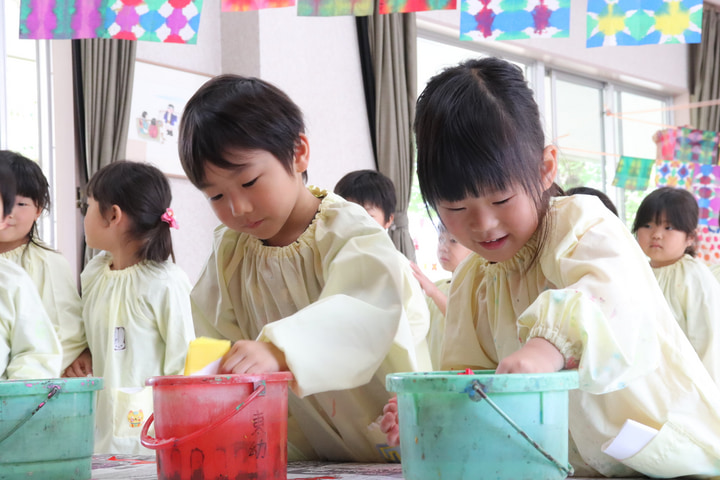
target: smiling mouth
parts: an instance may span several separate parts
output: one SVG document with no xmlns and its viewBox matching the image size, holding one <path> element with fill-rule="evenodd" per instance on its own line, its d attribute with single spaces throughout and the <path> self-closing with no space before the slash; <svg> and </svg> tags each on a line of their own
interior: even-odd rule
<svg viewBox="0 0 720 480">
<path fill-rule="evenodd" d="M 500 248 L 504 243 L 508 236 L 506 235 L 492 240 L 479 242 L 482 247 L 488 249 L 493 249 Z"/>
</svg>

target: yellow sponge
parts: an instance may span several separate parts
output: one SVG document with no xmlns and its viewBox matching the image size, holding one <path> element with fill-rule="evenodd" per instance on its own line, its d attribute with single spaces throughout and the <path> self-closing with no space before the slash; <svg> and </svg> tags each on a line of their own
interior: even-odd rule
<svg viewBox="0 0 720 480">
<path fill-rule="evenodd" d="M 190 342 L 186 358 L 184 374 L 186 376 L 191 375 L 201 369 L 213 362 L 222 358 L 231 348 L 231 342 L 228 340 L 222 340 L 205 337 L 199 337 Z"/>
</svg>

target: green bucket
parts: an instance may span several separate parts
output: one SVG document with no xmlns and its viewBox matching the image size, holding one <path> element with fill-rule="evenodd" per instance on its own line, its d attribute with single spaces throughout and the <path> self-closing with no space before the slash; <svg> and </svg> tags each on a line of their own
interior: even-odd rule
<svg viewBox="0 0 720 480">
<path fill-rule="evenodd" d="M 0 480 L 10 480 L 34 478 L 60 480 L 81 480 L 90 479 L 95 427 L 95 391 L 103 389 L 103 379 L 87 377 L 37 380 L 13 380 L 0 382 Z"/>
<path fill-rule="evenodd" d="M 479 478 L 499 480 L 556 480 L 565 478 L 573 472 L 568 463 L 568 390 L 578 388 L 578 376 L 576 370 L 542 374 L 496 374 L 492 371 L 477 371 L 470 375 L 448 371 L 391 374 L 386 377 L 387 390 L 397 393 L 403 476 L 409 480 L 475 480 Z"/>
</svg>

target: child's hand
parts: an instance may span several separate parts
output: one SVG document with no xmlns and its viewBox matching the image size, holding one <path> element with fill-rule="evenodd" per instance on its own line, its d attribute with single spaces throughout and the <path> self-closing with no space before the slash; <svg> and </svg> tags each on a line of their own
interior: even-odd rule
<svg viewBox="0 0 720 480">
<path fill-rule="evenodd" d="M 387 441 L 389 446 L 395 446 L 399 445 L 399 428 L 398 415 L 397 396 L 393 396 L 388 402 L 383 409 L 383 415 L 380 421 L 380 430 L 387 435 Z"/>
<path fill-rule="evenodd" d="M 270 373 L 288 370 L 285 358 L 284 353 L 271 343 L 246 340 L 241 340 L 234 343 L 229 352 L 225 354 L 221 362 L 219 370 L 220 373 L 245 374 L 253 374 Z"/>
<path fill-rule="evenodd" d="M 534 337 L 527 341 L 521 349 L 506 357 L 500 362 L 496 370 L 496 374 L 509 373 L 547 373 L 559 371 L 564 367 L 564 358 L 560 352 L 553 344 L 541 337 Z"/>
<path fill-rule="evenodd" d="M 62 377 L 85 377 L 93 375 L 92 366 L 92 357 L 90 352 L 87 348 L 64 370 Z"/>
<path fill-rule="evenodd" d="M 429 297 L 432 291 L 437 289 L 437 287 L 422 271 L 420 267 L 413 262 L 410 262 L 414 277 L 418 280 L 424 292 L 425 292 Z"/>
</svg>

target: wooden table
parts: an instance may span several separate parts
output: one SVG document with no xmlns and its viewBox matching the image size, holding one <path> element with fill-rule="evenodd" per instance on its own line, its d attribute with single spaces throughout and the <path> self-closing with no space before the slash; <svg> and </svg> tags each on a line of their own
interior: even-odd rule
<svg viewBox="0 0 720 480">
<path fill-rule="evenodd" d="M 289 462 L 287 472 L 287 480 L 380 480 L 403 479 L 401 464 L 328 463 L 324 462 Z M 154 456 L 121 456 L 97 455 L 93 457 L 92 480 L 99 480 L 114 479 L 121 480 L 157 480 L 157 470 Z M 572 477 L 576 480 L 591 480 L 583 477 Z M 629 480 L 642 480 L 640 479 L 625 479 Z"/>
</svg>

